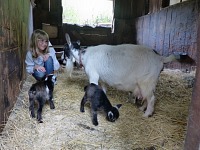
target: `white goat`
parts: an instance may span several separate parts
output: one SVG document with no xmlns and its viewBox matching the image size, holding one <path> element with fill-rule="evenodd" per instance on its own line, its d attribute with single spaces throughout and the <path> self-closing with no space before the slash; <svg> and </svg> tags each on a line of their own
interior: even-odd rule
<svg viewBox="0 0 200 150">
<path fill-rule="evenodd" d="M 99 78 L 103 82 L 120 90 L 127 91 L 131 91 L 136 97 L 140 97 L 144 102 L 140 109 L 145 112 L 143 116 L 148 117 L 152 115 L 154 111 L 155 98 L 154 93 L 159 76 L 160 73 L 163 68 L 163 64 L 170 62 L 176 59 L 174 55 L 170 55 L 169 57 L 164 57 L 159 55 L 151 49 L 140 45 L 127 44 L 115 45 L 102 45 L 89 47 L 85 50 L 78 50 L 74 48 L 71 42 L 70 38 L 68 34 L 66 34 L 66 39 L 69 45 L 70 49 L 68 53 L 72 54 L 76 61 L 83 65 L 86 73 L 89 79 L 90 83 L 98 84 Z M 68 59 L 66 66 L 66 69 L 72 71 L 72 69 L 68 67 L 68 62 L 70 65 L 72 59 Z M 68 73 L 71 74 L 71 72 Z"/>
</svg>

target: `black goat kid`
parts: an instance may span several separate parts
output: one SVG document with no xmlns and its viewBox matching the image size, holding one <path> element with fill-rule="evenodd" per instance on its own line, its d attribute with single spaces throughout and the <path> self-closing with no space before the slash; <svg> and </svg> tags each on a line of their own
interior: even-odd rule
<svg viewBox="0 0 200 150">
<path fill-rule="evenodd" d="M 114 107 L 111 104 L 106 95 L 101 87 L 95 84 L 92 83 L 87 86 L 84 87 L 85 94 L 81 102 L 80 109 L 81 112 L 84 112 L 84 106 L 87 101 L 89 101 L 91 106 L 92 116 L 92 121 L 93 125 L 97 126 L 98 124 L 97 115 L 97 111 L 102 108 L 103 108 L 106 114 L 106 117 L 108 121 L 114 122 L 119 117 L 119 113 L 118 109 L 123 105 L 121 104 L 119 104 Z"/>
<path fill-rule="evenodd" d="M 39 123 L 42 123 L 42 111 L 43 107 L 46 102 L 46 100 L 48 100 L 50 105 L 50 109 L 54 109 L 55 108 L 53 100 L 53 96 L 54 84 L 56 84 L 56 79 L 57 79 L 55 75 L 51 74 L 52 75 L 47 76 L 45 80 L 43 81 L 36 82 L 35 84 L 32 84 L 31 88 L 30 88 L 28 93 L 29 95 L 29 101 L 30 105 L 29 109 L 31 114 L 30 114 L 32 118 L 35 118 L 35 113 L 34 109 L 35 101 L 39 102 L 38 103 L 37 118 L 37 119 Z"/>
</svg>

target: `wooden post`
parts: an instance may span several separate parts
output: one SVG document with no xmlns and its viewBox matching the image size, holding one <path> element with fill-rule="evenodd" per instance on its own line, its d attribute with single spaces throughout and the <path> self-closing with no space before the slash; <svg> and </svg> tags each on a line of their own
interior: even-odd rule
<svg viewBox="0 0 200 150">
<path fill-rule="evenodd" d="M 187 132 L 184 146 L 184 150 L 200 150 L 200 1 L 198 0 L 196 0 L 196 1 L 198 8 L 198 25 L 197 45 L 197 65 L 196 78 L 195 85 L 193 91 L 191 105 L 189 109 L 188 124 L 187 128 Z"/>
</svg>

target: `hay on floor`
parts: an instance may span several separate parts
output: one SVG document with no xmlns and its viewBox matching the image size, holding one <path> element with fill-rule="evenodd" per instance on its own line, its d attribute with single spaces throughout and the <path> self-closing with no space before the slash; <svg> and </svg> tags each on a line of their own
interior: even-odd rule
<svg viewBox="0 0 200 150">
<path fill-rule="evenodd" d="M 83 149 L 122 150 L 131 150 L 135 149 L 139 150 L 148 149 L 180 150 L 183 149 L 184 140 L 186 132 L 186 128 L 188 113 L 188 107 L 190 103 L 192 92 L 192 86 L 194 79 L 194 73 L 183 73 L 177 70 L 164 70 L 161 74 L 157 86 L 155 94 L 156 98 L 155 112 L 153 116 L 149 118 L 142 117 L 143 113 L 134 104 L 127 102 L 128 98 L 128 92 L 117 91 L 117 90 L 108 86 L 107 95 L 113 105 L 120 103 L 124 105 L 120 109 L 120 118 L 114 123 L 106 121 L 105 116 L 102 112 L 99 112 L 98 117 L 99 125 L 97 126 L 92 125 L 90 110 L 90 106 L 86 104 L 85 113 L 80 113 L 80 102 L 84 94 L 83 88 L 89 82 L 83 70 L 74 70 L 73 75 L 71 79 L 67 79 L 66 73 L 62 73 L 58 74 L 58 81 L 54 92 L 55 110 L 50 110 L 49 106 L 47 103 L 43 110 L 43 119 L 44 123 L 38 124 L 35 119 L 30 118 L 29 111 L 28 90 L 34 81 L 33 76 L 28 76 L 24 84 L 16 104 L 0 137 L 0 149 L 3 150 L 37 150 L 66 150 Z"/>
</svg>

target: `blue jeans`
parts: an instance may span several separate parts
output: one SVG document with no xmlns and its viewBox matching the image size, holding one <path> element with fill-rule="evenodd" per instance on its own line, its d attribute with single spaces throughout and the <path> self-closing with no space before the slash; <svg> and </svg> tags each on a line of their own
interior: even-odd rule
<svg viewBox="0 0 200 150">
<path fill-rule="evenodd" d="M 44 67 L 46 70 L 46 72 L 42 72 L 40 71 L 34 70 L 34 73 L 32 74 L 34 78 L 38 81 L 44 80 L 46 76 L 46 75 L 51 74 L 54 72 L 54 67 L 53 60 L 51 56 L 47 57 L 49 58 L 44 62 Z"/>
</svg>

